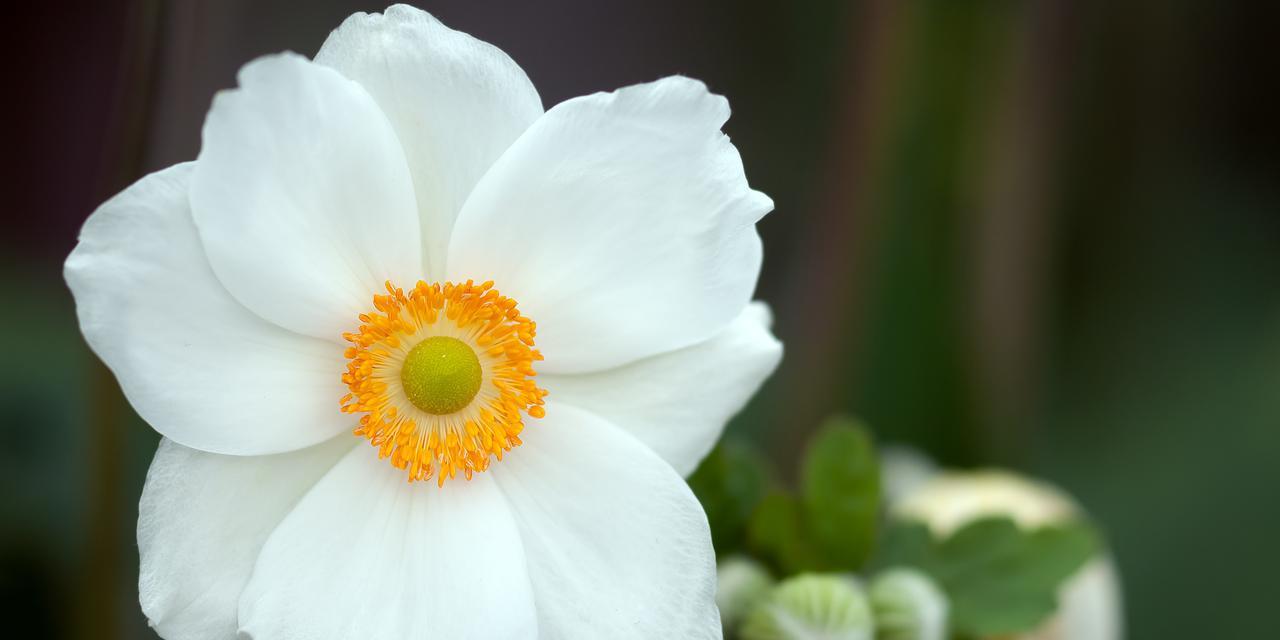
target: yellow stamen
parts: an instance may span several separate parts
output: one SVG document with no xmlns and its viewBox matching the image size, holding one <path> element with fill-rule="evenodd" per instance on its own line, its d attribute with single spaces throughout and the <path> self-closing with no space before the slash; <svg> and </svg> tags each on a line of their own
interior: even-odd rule
<svg viewBox="0 0 1280 640">
<path fill-rule="evenodd" d="M 407 471 L 409 482 L 436 477 L 439 486 L 460 473 L 468 480 L 522 441 L 517 435 L 524 429 L 523 412 L 534 418 L 543 418 L 545 391 L 534 384 L 532 363 L 543 358 L 533 347 L 537 324 L 517 311 L 516 301 L 500 295 L 491 281 L 478 285 L 470 280 L 463 284 L 420 282 L 408 293 L 386 282 L 387 295 L 373 295 L 374 312 L 359 315 L 359 329 L 342 335 L 351 345 L 343 354 L 349 361 L 342 379 L 350 391 L 339 400 L 343 413 L 363 413 L 353 434 L 367 438 L 393 466 Z"/>
</svg>

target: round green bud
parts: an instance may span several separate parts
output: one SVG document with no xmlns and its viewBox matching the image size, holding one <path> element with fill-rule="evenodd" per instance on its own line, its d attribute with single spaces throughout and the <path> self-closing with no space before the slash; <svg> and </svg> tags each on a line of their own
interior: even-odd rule
<svg viewBox="0 0 1280 640">
<path fill-rule="evenodd" d="M 720 612 L 721 622 L 727 635 L 736 628 L 749 611 L 761 600 L 768 595 L 775 582 L 764 567 L 752 559 L 742 556 L 732 556 L 719 563 L 717 570 L 717 591 L 715 600 Z"/>
<path fill-rule="evenodd" d="M 879 636 L 880 640 L 944 640 L 947 636 L 947 620 L 949 604 L 946 596 L 930 577 L 916 569 L 899 568 L 888 570 L 880 574 L 870 583 L 869 594 Z"/>
<path fill-rule="evenodd" d="M 784 581 L 774 588 L 767 598 L 757 603 L 742 626 L 741 637 L 745 640 L 810 640 L 817 637 L 826 640 L 871 640 L 874 636 L 873 615 L 867 599 L 858 583 L 846 576 L 823 574 L 801 574 Z"/>
<path fill-rule="evenodd" d="M 401 372 L 401 381 L 405 394 L 412 403 L 424 412 L 435 415 L 451 414 L 465 408 L 478 393 L 482 380 L 482 370 L 477 354 L 470 346 L 458 339 L 444 336 L 434 336 L 421 341 L 406 355 Z"/>
</svg>

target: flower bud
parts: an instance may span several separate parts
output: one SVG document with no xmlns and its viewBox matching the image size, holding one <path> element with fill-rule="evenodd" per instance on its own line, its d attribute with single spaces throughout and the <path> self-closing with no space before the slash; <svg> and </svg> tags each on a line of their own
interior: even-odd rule
<svg viewBox="0 0 1280 640">
<path fill-rule="evenodd" d="M 927 575 L 917 570 L 905 568 L 897 568 L 880 573 L 871 583 L 869 590 L 870 603 L 874 614 L 879 640 L 942 640 L 946 637 L 949 603 L 946 596 Z"/>
<path fill-rule="evenodd" d="M 848 577 L 828 574 L 802 574 L 783 581 L 763 600 L 757 604 L 744 623 L 741 633 L 742 640 L 809 640 L 813 638 L 828 640 L 873 640 L 874 626 L 870 606 L 859 584 Z"/>
<path fill-rule="evenodd" d="M 764 567 L 752 559 L 742 556 L 732 556 L 720 563 L 717 572 L 717 586 L 716 603 L 719 608 L 722 626 L 728 632 L 736 628 L 754 606 L 768 595 L 775 582 Z"/>
</svg>

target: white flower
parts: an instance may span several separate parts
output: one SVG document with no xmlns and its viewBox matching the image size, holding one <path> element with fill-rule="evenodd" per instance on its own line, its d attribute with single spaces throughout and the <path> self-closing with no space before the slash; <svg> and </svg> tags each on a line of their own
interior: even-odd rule
<svg viewBox="0 0 1280 640">
<path fill-rule="evenodd" d="M 946 535 L 976 518 L 1005 515 L 1025 527 L 1036 527 L 1066 521 L 1077 516 L 1080 510 L 1067 494 L 1052 486 L 1007 471 L 988 470 L 972 472 L 946 472 L 922 483 L 892 508 L 897 516 L 919 520 L 929 525 L 936 534 Z M 1058 612 L 1033 633 L 1018 636 L 1018 640 L 1117 640 L 1124 636 L 1121 588 L 1114 564 L 1108 556 L 1098 556 L 1084 566 L 1060 588 Z"/>
<path fill-rule="evenodd" d="M 238 89 L 218 94 L 207 117 L 199 159 L 149 175 L 103 205 L 88 221 L 65 269 L 84 333 L 140 415 L 163 435 L 140 505 L 141 601 L 153 626 L 169 640 L 246 637 L 264 640 L 447 638 L 719 638 L 714 559 L 705 516 L 680 475 L 690 472 L 781 356 L 763 305 L 750 303 L 762 256 L 755 224 L 773 204 L 747 185 L 738 153 L 719 129 L 730 113 L 726 101 L 695 81 L 678 77 L 566 101 L 546 112 L 528 78 L 506 55 L 409 7 L 394 6 L 383 15 L 353 15 L 329 37 L 313 62 L 292 54 L 263 57 L 242 68 Z"/>
</svg>

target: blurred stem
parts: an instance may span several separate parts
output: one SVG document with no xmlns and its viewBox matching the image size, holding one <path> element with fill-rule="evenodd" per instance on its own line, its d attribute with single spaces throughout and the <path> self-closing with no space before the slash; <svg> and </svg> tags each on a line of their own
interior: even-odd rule
<svg viewBox="0 0 1280 640">
<path fill-rule="evenodd" d="M 884 158 L 863 200 L 874 213 L 877 224 L 870 230 L 864 326 L 859 341 L 846 350 L 847 376 L 856 382 L 845 401 L 887 439 L 905 440 L 928 450 L 949 463 L 972 463 L 976 458 L 972 365 L 965 350 L 968 258 L 964 232 L 974 204 L 973 184 L 981 172 L 980 153 L 990 101 L 990 84 L 999 53 L 987 45 L 1008 29 L 1009 4 L 996 2 L 960 3 L 932 0 L 907 4 L 903 25 L 904 53 L 884 146 L 875 153 Z"/>
<path fill-rule="evenodd" d="M 122 491 L 126 437 L 123 418 L 128 410 L 115 379 L 105 366 L 95 361 L 92 371 L 87 478 L 88 514 L 86 536 L 86 577 L 81 583 L 77 605 L 81 610 L 79 636 L 96 640 L 109 640 L 122 637 L 124 626 L 118 597 L 128 582 L 121 560 L 124 544 L 122 534 L 128 525 L 121 516 L 127 500 Z M 138 178 L 142 171 L 144 144 L 154 86 L 161 6 L 158 0 L 142 0 L 133 4 L 127 16 L 119 52 L 118 93 L 112 97 L 111 132 L 106 141 L 99 179 L 99 200 L 104 200 Z"/>
<path fill-rule="evenodd" d="M 849 13 L 844 58 L 833 81 L 840 89 L 819 185 L 819 202 L 798 237 L 797 263 L 779 306 L 779 323 L 804 339 L 792 340 L 777 379 L 783 381 L 787 410 L 782 428 L 772 431 L 779 460 L 789 476 L 795 472 L 808 433 L 815 431 L 822 420 L 841 407 L 841 359 L 857 340 L 862 305 L 867 231 L 872 223 L 872 210 L 860 205 L 874 166 L 874 150 L 881 146 L 901 37 L 902 7 L 892 0 L 866 0 Z"/>
<path fill-rule="evenodd" d="M 1052 125 L 1048 88 L 1054 43 L 1036 40 L 1053 26 L 1056 4 L 1019 5 L 997 1 L 958 3 L 935 0 L 908 3 L 868 0 L 851 13 L 848 59 L 836 83 L 845 88 L 833 127 L 821 201 L 796 253 L 808 262 L 796 270 L 779 322 L 806 337 L 793 343 L 779 378 L 789 383 L 787 423 L 777 436 L 785 462 L 795 460 L 805 435 L 829 412 L 852 409 L 885 439 L 909 441 L 955 464 L 1009 457 L 1019 447 L 994 448 L 1022 416 L 1035 348 L 1038 301 L 1033 292 L 1042 277 L 1045 161 L 1050 148 L 1044 128 Z M 1031 59 L 1005 63 L 1010 53 Z"/>
<path fill-rule="evenodd" d="M 1071 3 L 1053 0 L 1022 5 L 1012 23 L 1004 67 L 1000 69 L 988 126 L 990 131 L 978 208 L 968 237 L 973 245 L 973 296 L 969 356 L 974 363 L 979 432 L 985 460 L 1015 465 L 1023 461 L 1042 386 L 1041 364 L 1044 354 L 1048 271 L 1053 258 L 1050 237 L 1054 166 L 1062 120 L 1060 91 L 1073 23 Z"/>
<path fill-rule="evenodd" d="M 85 638 L 108 639 L 120 637 L 121 625 L 118 600 L 111 595 L 118 593 L 121 582 L 120 552 L 122 523 L 120 517 L 122 501 L 121 484 L 124 433 L 119 389 L 110 371 L 98 361 L 93 364 L 90 398 L 91 418 L 88 447 L 89 465 L 87 548 L 87 579 L 82 582 L 79 601 L 86 610 L 80 618 L 83 625 L 79 635 Z"/>
</svg>

